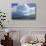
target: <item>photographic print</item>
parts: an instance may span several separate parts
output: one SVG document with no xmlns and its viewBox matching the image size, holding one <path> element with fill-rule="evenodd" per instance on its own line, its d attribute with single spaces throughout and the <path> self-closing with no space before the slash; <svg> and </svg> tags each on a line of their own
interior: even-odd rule
<svg viewBox="0 0 46 46">
<path fill-rule="evenodd" d="M 19 19 L 17 20 L 22 19 L 20 20 L 25 19 L 36 19 L 36 4 L 34 3 L 23 3 L 25 4 L 19 3 L 12 3 L 11 8 L 12 6 L 12 11 L 11 16 L 12 14 L 12 19 Z"/>
</svg>

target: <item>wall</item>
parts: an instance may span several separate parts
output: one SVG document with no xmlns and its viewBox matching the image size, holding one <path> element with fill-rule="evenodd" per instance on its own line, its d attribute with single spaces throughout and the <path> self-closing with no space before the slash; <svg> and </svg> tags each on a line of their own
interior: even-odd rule
<svg viewBox="0 0 46 46">
<path fill-rule="evenodd" d="M 22 20 L 24 21 L 20 20 L 11 20 L 11 13 L 10 15 L 11 11 L 11 3 L 14 2 L 23 3 L 27 2 L 31 2 L 31 0 L 1 0 L 0 3 L 0 10 L 3 10 L 1 11 L 6 12 L 7 18 L 9 21 L 6 23 L 5 21 L 5 26 L 11 28 L 9 29 L 15 29 L 15 31 L 20 31 L 20 37 L 23 36 L 23 35 L 28 33 L 28 34 L 33 31 L 41 31 L 45 31 L 46 34 L 46 8 L 45 3 L 46 5 L 46 0 L 35 0 L 35 1 L 37 5 L 37 11 L 36 16 L 36 20 Z M 18 38 L 18 37 L 17 33 L 15 36 Z M 0 31 L 2 30 L 1 28 Z M 12 34 L 11 36 L 13 36 Z M 16 45 L 18 45 L 17 43 Z M 9 23 L 8 24 L 8 22 L 9 22 Z M 13 27 L 14 28 L 12 28 L 12 27 Z M 36 32 L 36 33 L 37 33 L 38 32 Z M 15 34 L 15 33 L 14 32 L 14 34 Z M 18 40 L 18 39 L 17 38 L 17 40 Z"/>
<path fill-rule="evenodd" d="M 36 31 L 24 30 L 25 31 L 21 30 L 22 31 L 16 30 L 15 28 L 13 29 L 9 29 L 12 31 L 8 33 L 11 35 L 9 35 L 13 40 L 13 46 L 20 46 L 20 44 L 21 46 L 20 41 L 23 36 L 29 36 L 27 35 L 32 36 L 34 37 L 34 36 L 38 38 L 39 42 L 40 41 L 44 41 L 44 38 L 46 31 L 42 32 L 44 31 Z M 4 36 L 5 35 L 7 35 L 5 31 L 4 33 L 4 29 L 3 31 L 0 31 L 0 42 L 1 44 L 1 39 L 5 39 Z M 43 40 L 41 40 L 41 39 L 42 39 Z"/>
<path fill-rule="evenodd" d="M 46 5 L 46 0 L 35 0 L 35 2 L 37 6 L 36 19 L 37 20 L 22 20 L 24 21 L 20 20 L 11 20 L 11 3 L 15 2 L 13 3 L 17 2 L 18 3 L 26 3 L 26 2 L 30 3 L 32 1 L 30 0 L 1 0 L 0 3 L 0 11 L 2 8 L 2 11 L 6 12 L 7 18 L 9 20 L 5 25 L 5 26 L 10 27 L 46 27 L 46 20 L 45 22 L 46 18 L 46 8 L 45 3 Z"/>
</svg>

